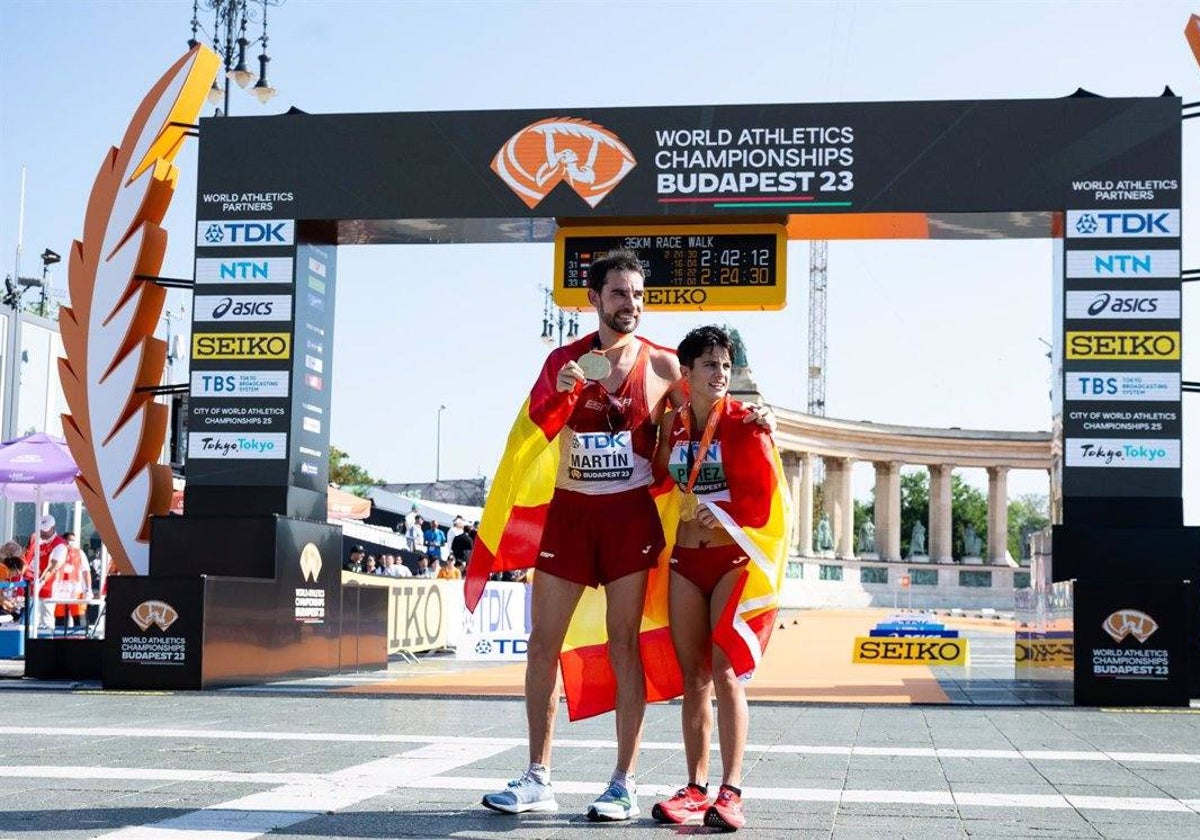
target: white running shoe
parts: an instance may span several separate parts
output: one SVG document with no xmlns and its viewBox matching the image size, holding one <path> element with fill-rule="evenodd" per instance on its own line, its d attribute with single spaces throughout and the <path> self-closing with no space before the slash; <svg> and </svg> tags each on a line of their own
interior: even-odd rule
<svg viewBox="0 0 1200 840">
<path fill-rule="evenodd" d="M 500 792 L 486 795 L 482 798 L 482 804 L 490 809 L 504 813 L 515 814 L 533 811 L 544 812 L 557 811 L 558 805 L 551 785 L 540 782 L 528 771 L 519 778 L 509 782 L 505 790 Z"/>
<path fill-rule="evenodd" d="M 606 790 L 590 806 L 587 813 L 587 818 L 592 821 L 618 821 L 630 819 L 640 814 L 636 794 L 633 790 L 618 782 L 612 780 Z"/>
</svg>

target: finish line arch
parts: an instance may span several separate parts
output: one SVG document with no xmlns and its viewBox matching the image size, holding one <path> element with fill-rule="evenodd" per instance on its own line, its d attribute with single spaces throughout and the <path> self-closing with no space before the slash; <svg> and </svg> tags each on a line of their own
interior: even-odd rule
<svg viewBox="0 0 1200 840">
<path fill-rule="evenodd" d="M 297 534 L 325 511 L 332 334 L 339 244 L 550 242 L 573 227 L 775 225 L 791 239 L 1044 237 L 1055 240 L 1056 415 L 1063 520 L 1054 534 L 1055 574 L 1090 592 L 1077 608 L 1076 702 L 1186 702 L 1192 631 L 1184 610 L 1200 549 L 1200 530 L 1182 527 L 1180 360 L 1181 103 L 1177 97 L 1110 99 L 1081 95 L 1061 99 L 796 105 L 758 105 L 284 116 L 201 121 L 186 517 L 154 522 L 149 576 L 123 584 L 137 600 L 170 575 L 193 574 L 269 576 L 304 543 Z M 1099 627 L 1131 598 L 1172 628 L 1170 675 L 1154 682 L 1100 678 L 1085 653 L 1114 646 Z M 220 560 L 198 556 L 193 540 L 215 524 L 246 539 Z M 1097 418 L 1174 413 L 1166 429 L 1097 433 Z M 1118 299 L 1145 290 L 1163 309 L 1090 311 L 1097 296 Z M 251 433 L 228 433 L 226 421 L 251 409 L 260 420 Z M 224 297 L 241 308 L 217 313 Z"/>
</svg>

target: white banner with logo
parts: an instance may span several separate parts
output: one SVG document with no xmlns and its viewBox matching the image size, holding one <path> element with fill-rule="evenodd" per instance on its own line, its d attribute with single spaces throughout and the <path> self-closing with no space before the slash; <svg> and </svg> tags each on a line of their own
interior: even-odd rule
<svg viewBox="0 0 1200 840">
<path fill-rule="evenodd" d="M 530 628 L 530 586 L 524 583 L 502 582 L 488 582 L 474 614 L 462 610 L 462 632 L 456 648 L 456 658 L 465 661 L 525 661 Z"/>
</svg>

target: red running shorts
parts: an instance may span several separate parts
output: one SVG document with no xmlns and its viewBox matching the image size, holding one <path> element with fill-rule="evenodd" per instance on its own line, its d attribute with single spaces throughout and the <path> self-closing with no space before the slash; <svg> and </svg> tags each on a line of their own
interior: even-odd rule
<svg viewBox="0 0 1200 840">
<path fill-rule="evenodd" d="M 538 571 L 591 587 L 608 584 L 629 574 L 653 568 L 666 544 L 657 508 L 646 486 L 616 493 L 592 495 L 561 489 L 556 490 L 549 505 L 536 566 Z"/>
<path fill-rule="evenodd" d="M 732 544 L 699 548 L 674 547 L 670 564 L 671 569 L 696 585 L 707 597 L 711 597 L 718 583 L 725 574 L 732 570 L 746 568 L 750 558 L 736 543 Z"/>
</svg>

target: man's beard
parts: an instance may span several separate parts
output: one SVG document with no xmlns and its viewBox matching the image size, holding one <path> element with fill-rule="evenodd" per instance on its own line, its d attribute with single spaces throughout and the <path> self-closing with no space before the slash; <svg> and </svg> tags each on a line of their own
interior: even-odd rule
<svg viewBox="0 0 1200 840">
<path fill-rule="evenodd" d="M 623 334 L 630 334 L 636 331 L 640 319 L 637 314 L 619 313 L 609 313 L 601 309 L 599 315 L 602 322 L 611 329 L 616 332 Z M 624 324 L 618 319 L 622 317 L 629 318 L 629 324 Z"/>
</svg>

